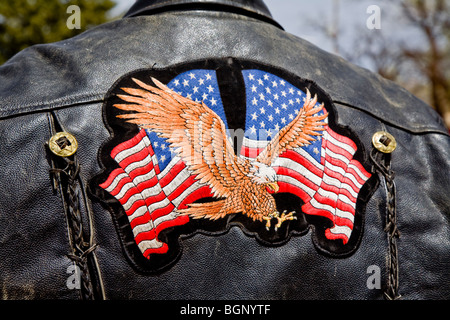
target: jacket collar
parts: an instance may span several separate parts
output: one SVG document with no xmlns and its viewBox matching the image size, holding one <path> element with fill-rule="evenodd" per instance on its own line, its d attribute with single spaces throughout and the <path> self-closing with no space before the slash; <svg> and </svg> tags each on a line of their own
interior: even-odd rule
<svg viewBox="0 0 450 320">
<path fill-rule="evenodd" d="M 153 14 L 161 12 L 177 10 L 181 11 L 194 10 L 209 10 L 222 11 L 236 13 L 248 16 L 271 23 L 281 29 L 283 29 L 273 18 L 267 7 L 262 0 L 137 0 L 125 15 L 125 17 L 129 17 L 141 15 Z"/>
</svg>

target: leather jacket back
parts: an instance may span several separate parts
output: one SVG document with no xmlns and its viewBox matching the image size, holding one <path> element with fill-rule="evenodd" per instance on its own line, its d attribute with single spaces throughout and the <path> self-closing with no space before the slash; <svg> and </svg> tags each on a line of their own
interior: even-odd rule
<svg viewBox="0 0 450 320">
<path fill-rule="evenodd" d="M 450 139 L 441 119 L 431 108 L 399 86 L 352 64 L 282 30 L 260 1 L 176 1 L 168 3 L 139 1 L 124 19 L 101 25 L 65 41 L 28 47 L 0 67 L 0 164 L 0 285 L 3 299 L 370 299 L 394 298 L 415 299 L 446 299 L 450 297 L 448 270 L 450 260 L 449 205 Z M 220 117 L 230 129 L 251 129 L 252 115 L 267 134 L 269 124 L 280 113 L 279 127 L 298 118 L 294 112 L 281 116 L 284 105 L 275 98 L 286 98 L 286 105 L 304 102 L 308 90 L 328 111 L 327 126 L 319 134 L 334 146 L 311 148 L 309 153 L 321 169 L 316 192 L 306 188 L 289 198 L 289 183 L 295 176 L 288 165 L 274 165 L 282 192 L 275 198 L 278 208 L 296 207 L 295 219 L 282 222 L 277 232 L 273 229 L 281 214 L 270 223 L 236 212 L 216 220 L 204 218 L 181 220 L 161 231 L 157 242 L 170 249 L 149 254 L 137 245 L 138 230 L 132 223 L 122 198 L 113 196 L 105 183 L 116 178 L 115 172 L 122 169 L 113 152 L 139 135 L 138 125 L 123 121 L 115 105 L 127 103 L 137 106 L 136 92 L 124 88 L 143 90 L 147 86 L 157 87 L 157 79 L 175 91 L 179 89 L 201 87 L 200 79 L 217 81 L 205 89 L 205 116 Z M 67 132 L 77 139 L 75 154 L 59 156 L 53 153 L 50 139 L 58 132 Z M 327 180 L 338 165 L 326 155 L 339 157 L 351 152 L 344 174 Z M 335 194 L 336 188 L 357 177 L 356 170 L 363 174 L 358 188 Z M 341 226 L 340 214 L 348 201 L 353 204 L 353 215 Z M 62 149 L 74 144 L 66 135 L 54 142 Z M 344 238 L 333 233 L 336 226 L 351 228 Z M 397 147 L 390 154 L 375 146 L 381 142 L 385 147 L 395 142 Z M 333 207 L 335 215 L 312 210 L 320 205 Z M 317 169 L 304 165 L 303 178 Z M 223 107 L 214 113 L 210 111 L 220 99 Z M 157 201 L 150 199 L 144 208 L 152 215 L 151 205 Z M 244 135 L 236 144 L 244 144 L 251 136 Z M 202 131 L 205 138 L 214 129 Z M 178 204 L 165 192 L 172 205 Z M 171 117 L 174 128 L 178 118 Z M 373 135 L 382 132 L 375 142 Z"/>
</svg>

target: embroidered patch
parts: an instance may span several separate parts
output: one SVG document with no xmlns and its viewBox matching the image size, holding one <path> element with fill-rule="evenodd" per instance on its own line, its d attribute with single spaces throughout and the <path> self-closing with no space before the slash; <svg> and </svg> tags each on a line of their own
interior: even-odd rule
<svg viewBox="0 0 450 320">
<path fill-rule="evenodd" d="M 349 255 L 357 248 L 362 234 L 364 206 L 375 185 L 370 173 L 364 168 L 364 152 L 355 135 L 348 129 L 342 128 L 335 123 L 335 111 L 329 97 L 312 82 L 298 78 L 286 71 L 252 62 L 229 59 L 182 64 L 166 69 L 138 70 L 121 78 L 111 89 L 104 105 L 105 121 L 113 136 L 100 151 L 100 158 L 105 171 L 91 181 L 91 191 L 110 208 L 126 252 L 133 265 L 144 271 L 157 271 L 172 264 L 181 253 L 181 238 L 200 232 L 217 236 L 236 224 L 246 233 L 266 245 L 282 245 L 293 235 L 304 235 L 311 229 L 314 243 L 320 252 L 337 257 Z"/>
</svg>

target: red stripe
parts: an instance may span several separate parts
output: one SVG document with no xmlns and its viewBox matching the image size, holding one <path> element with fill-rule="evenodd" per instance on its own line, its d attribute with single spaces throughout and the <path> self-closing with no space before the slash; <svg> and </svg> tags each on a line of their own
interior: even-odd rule
<svg viewBox="0 0 450 320">
<path fill-rule="evenodd" d="M 306 192 L 297 186 L 281 181 L 278 181 L 278 184 L 280 188 L 279 193 L 284 192 L 288 192 L 298 196 L 299 197 L 304 201 L 302 202 L 309 202 L 311 198 Z"/>
<path fill-rule="evenodd" d="M 164 187 L 170 183 L 186 166 L 183 161 L 179 160 L 163 177 L 160 177 L 160 184 L 163 188 Z"/>
<path fill-rule="evenodd" d="M 299 153 L 293 150 L 288 150 L 280 155 L 280 157 L 284 158 L 288 158 L 302 165 L 306 168 L 312 173 L 319 177 L 323 177 L 323 171 L 311 162 L 304 157 Z"/>
<path fill-rule="evenodd" d="M 286 167 L 274 167 L 275 171 L 276 171 L 277 175 L 283 175 L 291 177 L 297 180 L 306 186 L 316 191 L 320 188 L 314 183 L 306 178 L 306 177 L 294 170 Z"/>
<path fill-rule="evenodd" d="M 111 152 L 111 157 L 114 159 L 117 155 L 119 153 L 124 150 L 129 149 L 137 145 L 146 135 L 146 134 L 145 130 L 141 129 L 138 134 L 129 140 L 126 141 L 116 146 Z"/>
<path fill-rule="evenodd" d="M 153 162 L 150 154 L 148 149 L 144 147 L 143 149 L 131 155 L 130 155 L 121 161 L 119 163 L 120 166 L 125 169 L 128 166 L 133 163 L 138 162 L 145 159 L 147 157 L 149 157 L 149 162 L 141 166 L 141 167 L 145 166 L 150 165 L 153 167 Z"/>
<path fill-rule="evenodd" d="M 143 215 L 136 217 L 132 220 L 129 222 L 132 229 L 133 227 L 133 230 L 136 226 L 144 224 L 149 222 L 151 219 L 149 214 L 147 210 Z"/>
<path fill-rule="evenodd" d="M 150 248 L 146 250 L 145 251 L 143 254 L 147 259 L 150 259 L 150 255 L 153 254 L 163 254 L 167 253 L 168 249 L 168 245 L 165 243 L 164 242 L 160 248 Z"/>
<path fill-rule="evenodd" d="M 178 209 L 183 209 L 187 208 L 187 204 L 193 203 L 194 202 L 199 199 L 208 197 L 212 197 L 213 195 L 209 186 L 203 186 L 195 190 L 184 198 L 181 202 L 178 207 Z"/>
<path fill-rule="evenodd" d="M 162 222 L 156 227 L 156 231 L 158 235 L 162 230 L 168 229 L 166 228 L 173 227 L 183 225 L 189 222 L 189 217 L 186 215 L 181 215 L 183 216 L 178 216 L 177 218 L 170 220 Z"/>
<path fill-rule="evenodd" d="M 327 133 L 329 134 L 335 139 L 345 144 L 350 146 L 352 149 L 356 151 L 357 149 L 357 147 L 355 143 L 349 138 L 345 136 L 343 136 L 335 132 L 328 126 L 327 127 Z"/>
<path fill-rule="evenodd" d="M 335 234 L 330 231 L 330 229 L 326 229 L 325 231 L 325 235 L 327 239 L 334 240 L 342 239 L 344 245 L 345 244 L 348 242 L 348 237 L 344 234 L 343 233 Z"/>
</svg>

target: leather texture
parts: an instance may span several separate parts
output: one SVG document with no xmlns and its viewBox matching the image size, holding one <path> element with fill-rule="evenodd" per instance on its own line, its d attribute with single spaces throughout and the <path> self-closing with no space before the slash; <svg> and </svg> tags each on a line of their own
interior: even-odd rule
<svg viewBox="0 0 450 320">
<path fill-rule="evenodd" d="M 164 68 L 175 64 L 206 59 L 231 57 L 250 60 L 284 69 L 302 78 L 312 80 L 329 94 L 337 110 L 339 124 L 356 132 L 369 158 L 372 134 L 383 129 L 394 136 L 398 145 L 392 156 L 391 168 L 395 173 L 397 226 L 401 234 L 398 240 L 399 292 L 403 299 L 450 299 L 450 280 L 447 272 L 450 267 L 450 137 L 440 118 L 431 108 L 399 86 L 352 64 L 284 31 L 275 24 L 267 21 L 272 18 L 260 1 L 205 1 L 227 5 L 199 8 L 204 1 L 164 1 L 170 4 L 183 3 L 183 7 L 169 6 L 166 10 L 150 11 L 155 1 L 140 1 L 125 18 L 99 26 L 69 40 L 27 48 L 0 67 L 0 140 L 0 286 L 3 299 L 81 299 L 80 291 L 67 285 L 71 260 L 70 232 L 61 192 L 52 188 L 51 159 L 45 144 L 51 136 L 53 119 L 77 138 L 79 145 L 77 155 L 80 166 L 79 196 L 83 227 L 97 245 L 91 254 L 95 257 L 95 287 L 103 287 L 103 292 L 97 297 L 109 299 L 382 299 L 388 273 L 388 244 L 385 229 L 387 188 L 383 178 L 366 206 L 364 233 L 358 250 L 348 257 L 335 259 L 319 254 L 313 245 L 310 236 L 294 237 L 280 247 L 264 247 L 235 226 L 222 236 L 196 235 L 183 240 L 183 254 L 169 270 L 151 275 L 136 272 L 125 259 L 111 215 L 100 202 L 84 193 L 89 182 L 101 169 L 98 158 L 99 149 L 110 136 L 103 119 L 102 106 L 106 93 L 121 76 L 134 70 L 155 67 Z M 368 267 L 375 265 L 381 269 L 381 289 L 368 289 Z M 89 216 L 93 222 L 92 229 L 88 227 Z M 243 10 L 228 10 L 229 6 Z M 185 10 L 191 4 L 194 10 Z"/>
</svg>

